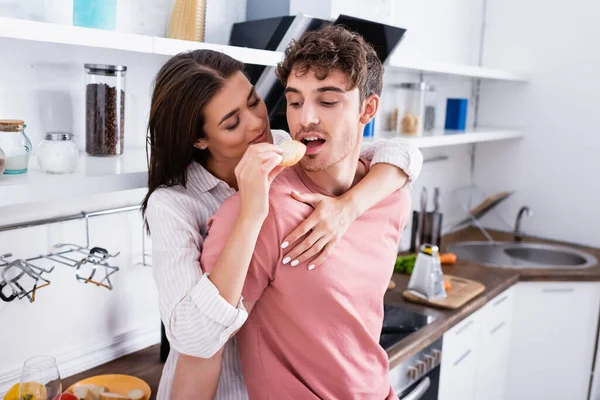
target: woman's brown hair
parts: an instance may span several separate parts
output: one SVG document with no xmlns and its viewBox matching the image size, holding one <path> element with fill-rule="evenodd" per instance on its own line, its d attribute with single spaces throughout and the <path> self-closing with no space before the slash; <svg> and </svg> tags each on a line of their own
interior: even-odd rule
<svg viewBox="0 0 600 400">
<path fill-rule="evenodd" d="M 206 137 L 204 129 L 205 118 L 203 114 L 205 107 L 224 85 L 226 80 L 239 71 L 243 72 L 244 64 L 222 53 L 209 50 L 196 50 L 179 54 L 173 57 L 162 66 L 155 79 L 148 125 L 147 150 L 150 154 L 148 177 L 148 191 L 142 203 L 142 212 L 145 216 L 149 198 L 158 187 L 167 187 L 179 185 L 186 187 L 187 181 L 187 168 L 191 162 L 205 163 L 208 151 L 202 151 L 193 147 L 197 140 Z"/>
</svg>

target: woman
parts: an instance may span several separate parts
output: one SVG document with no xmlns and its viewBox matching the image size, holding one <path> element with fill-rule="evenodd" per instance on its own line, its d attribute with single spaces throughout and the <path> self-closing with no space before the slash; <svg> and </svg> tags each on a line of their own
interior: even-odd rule
<svg viewBox="0 0 600 400">
<path fill-rule="evenodd" d="M 157 399 L 206 398 L 193 391 L 220 374 L 218 388 L 207 388 L 216 391 L 216 399 L 247 399 L 234 338 L 228 340 L 248 318 L 241 301 L 241 293 L 252 253 L 264 218 L 270 184 L 280 170 L 281 153 L 276 144 L 290 138 L 286 132 L 270 130 L 266 107 L 243 73 L 243 64 L 222 53 L 203 50 L 178 55 L 169 60 L 158 73 L 153 93 L 149 123 L 149 143 L 151 147 L 148 193 L 143 203 L 143 209 L 153 240 L 154 275 L 158 290 L 160 312 L 172 349 L 163 372 Z M 372 161 L 369 173 L 354 189 L 337 199 L 314 195 L 292 194 L 296 200 L 311 204 L 315 209 L 312 215 L 280 244 L 289 251 L 286 258 L 292 268 L 302 260 L 316 257 L 310 265 L 319 265 L 346 230 L 350 223 L 366 210 L 405 184 L 408 176 L 414 181 L 422 165 L 421 153 L 400 140 L 372 145 L 363 155 Z M 203 273 L 199 262 L 209 219 L 223 202 L 238 189 L 240 193 L 241 205 L 235 229 L 210 276 Z M 204 368 L 199 358 L 222 357 L 222 370 Z M 319 239 L 312 247 L 305 239 L 296 246 L 288 246 L 309 231 Z"/>
</svg>

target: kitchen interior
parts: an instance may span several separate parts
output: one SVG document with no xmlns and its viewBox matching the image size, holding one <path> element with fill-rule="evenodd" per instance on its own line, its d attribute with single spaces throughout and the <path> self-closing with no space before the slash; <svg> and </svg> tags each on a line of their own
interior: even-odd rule
<svg viewBox="0 0 600 400">
<path fill-rule="evenodd" d="M 594 39 L 600 35 L 596 18 L 600 5 L 593 1 L 539 0 L 302 0 L 0 0 L 0 209 L 0 399 L 19 399 L 19 383 L 37 380 L 26 360 L 51 354 L 56 371 L 45 386 L 48 393 L 59 384 L 66 393 L 77 383 L 112 382 L 114 389 L 132 384 L 139 398 L 155 398 L 168 343 L 163 339 L 152 272 L 152 238 L 145 233 L 139 207 L 147 186 L 146 131 L 153 77 L 168 58 L 185 50 L 205 48 L 222 51 L 248 64 L 248 76 L 268 105 L 272 128 L 287 128 L 272 67 L 281 59 L 284 47 L 296 33 L 341 22 L 359 31 L 374 45 L 386 68 L 380 111 L 365 130 L 363 142 L 400 137 L 414 142 L 424 154 L 423 170 L 411 189 L 414 213 L 402 236 L 395 271 L 384 301 L 385 316 L 380 343 L 389 354 L 391 383 L 399 399 L 482 400 L 600 400 L 599 318 L 600 314 L 600 209 L 596 206 L 600 193 L 600 139 L 592 126 L 600 126 L 600 114 L 592 107 L 598 103 L 600 58 Z"/>
</svg>

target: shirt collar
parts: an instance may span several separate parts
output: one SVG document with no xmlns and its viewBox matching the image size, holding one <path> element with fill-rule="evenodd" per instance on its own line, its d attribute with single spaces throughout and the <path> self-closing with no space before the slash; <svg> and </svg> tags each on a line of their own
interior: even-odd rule
<svg viewBox="0 0 600 400">
<path fill-rule="evenodd" d="M 213 175 L 198 162 L 192 161 L 188 167 L 187 171 L 188 175 L 188 184 L 190 184 L 197 188 L 203 192 L 207 192 L 211 190 L 216 187 L 219 183 L 224 182 Z"/>
</svg>

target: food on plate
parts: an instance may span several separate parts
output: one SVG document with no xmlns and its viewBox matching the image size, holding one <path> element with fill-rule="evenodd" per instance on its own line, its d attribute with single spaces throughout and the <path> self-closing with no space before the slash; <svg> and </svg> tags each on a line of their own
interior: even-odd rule
<svg viewBox="0 0 600 400">
<path fill-rule="evenodd" d="M 390 280 L 389 284 L 388 282 L 388 286 L 387 290 L 392 290 L 396 287 L 396 283 L 392 280 Z"/>
<path fill-rule="evenodd" d="M 130 390 L 127 395 L 130 400 L 147 400 L 146 397 L 145 393 L 140 389 L 133 389 L 135 390 Z"/>
<path fill-rule="evenodd" d="M 19 393 L 20 383 L 16 383 L 11 387 L 5 395 L 3 399 L 6 400 L 19 400 Z"/>
<path fill-rule="evenodd" d="M 64 392 L 60 397 L 60 400 L 80 400 L 73 394 L 68 392 Z"/>
<path fill-rule="evenodd" d="M 120 394 L 109 392 L 103 392 L 105 393 L 101 393 L 99 397 L 99 400 L 112 400 L 125 399 L 129 400 L 129 397 Z"/>
<path fill-rule="evenodd" d="M 444 254 L 440 254 L 440 263 L 443 264 L 452 264 L 456 263 L 457 258 L 455 254 L 453 253 L 446 253 Z"/>
<path fill-rule="evenodd" d="M 287 140 L 282 142 L 279 146 L 283 153 L 282 156 L 284 160 L 278 165 L 288 167 L 295 165 L 304 155 L 306 151 L 306 146 L 302 143 L 298 141 L 291 140 Z"/>
<path fill-rule="evenodd" d="M 108 391 L 106 387 L 100 385 L 90 384 L 77 384 L 73 389 L 73 393 L 78 399 L 89 400 L 99 400 L 101 394 Z"/>
</svg>

